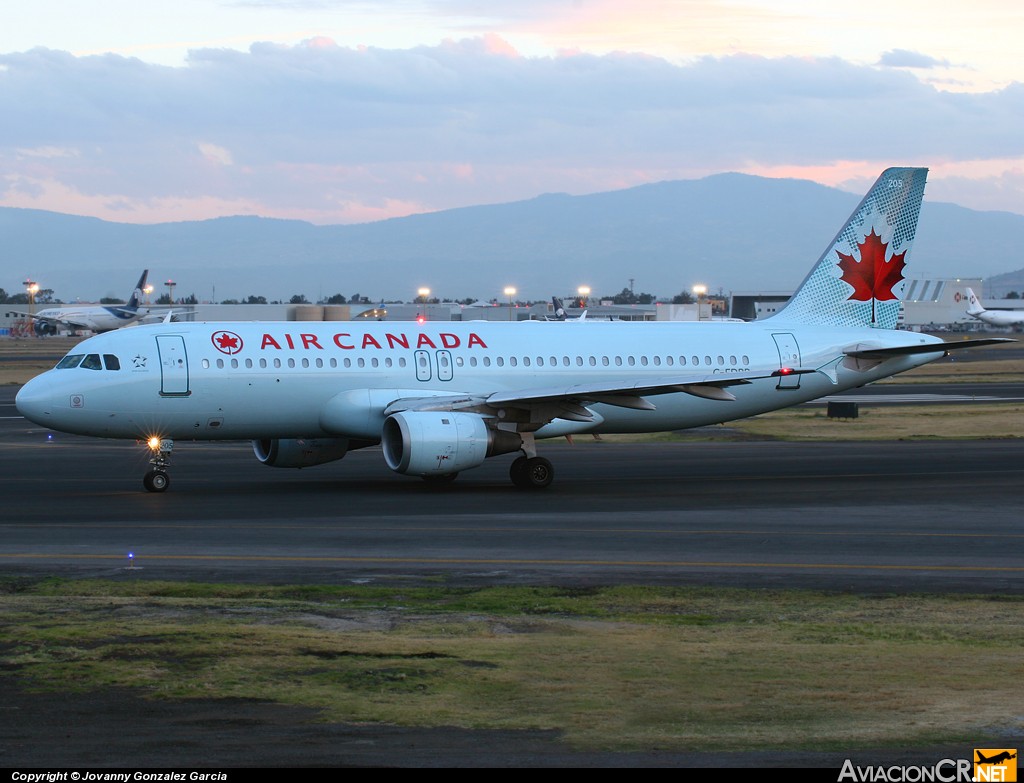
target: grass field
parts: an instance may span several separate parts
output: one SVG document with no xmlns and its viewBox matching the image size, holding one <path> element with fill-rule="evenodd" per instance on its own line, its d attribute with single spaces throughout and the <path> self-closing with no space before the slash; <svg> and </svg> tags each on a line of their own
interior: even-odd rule
<svg viewBox="0 0 1024 783">
<path fill-rule="evenodd" d="M 156 700 L 243 696 L 317 708 L 324 720 L 479 728 L 558 728 L 574 748 L 596 750 L 693 750 L 714 747 L 827 749 L 973 742 L 984 733 L 1019 733 L 1024 599 L 977 596 L 866 596 L 795 591 L 630 587 L 579 589 L 520 587 L 479 589 L 206 585 L 61 581 L 8 587 L 0 606 L 0 666 L 36 689 L 74 691 L 119 686 Z"/>
</svg>

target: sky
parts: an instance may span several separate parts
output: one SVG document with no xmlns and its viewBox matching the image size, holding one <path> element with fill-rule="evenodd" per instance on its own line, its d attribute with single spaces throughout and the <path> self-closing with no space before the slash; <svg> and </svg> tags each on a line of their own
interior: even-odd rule
<svg viewBox="0 0 1024 783">
<path fill-rule="evenodd" d="M 1024 5 L 1005 0 L 808 2 L 804 0 L 412 0 L 357 2 L 340 0 L 32 0 L 0 25 L 0 206 L 43 209 L 130 223 L 156 223 L 242 214 L 304 220 L 319 224 L 356 223 L 471 205 L 515 201 L 550 192 L 584 194 L 732 171 L 775 177 L 798 177 L 862 193 L 887 165 L 924 165 L 931 169 L 927 199 L 1024 214 L 1024 59 L 1017 54 L 1024 35 Z"/>
</svg>

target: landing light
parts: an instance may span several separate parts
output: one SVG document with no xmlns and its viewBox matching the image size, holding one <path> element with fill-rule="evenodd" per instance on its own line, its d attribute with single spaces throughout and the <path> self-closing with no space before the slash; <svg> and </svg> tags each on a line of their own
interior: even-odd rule
<svg viewBox="0 0 1024 783">
<path fill-rule="evenodd" d="M 152 451 L 158 451 L 160 447 L 161 442 L 161 438 L 157 436 L 153 436 L 147 439 L 147 444 L 148 448 Z"/>
</svg>

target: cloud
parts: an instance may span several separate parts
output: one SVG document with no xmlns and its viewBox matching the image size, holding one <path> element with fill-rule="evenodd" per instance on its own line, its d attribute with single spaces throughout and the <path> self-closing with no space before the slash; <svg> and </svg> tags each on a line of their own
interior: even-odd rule
<svg viewBox="0 0 1024 783">
<path fill-rule="evenodd" d="M 859 65 L 836 58 L 705 57 L 682 65 L 647 55 L 623 53 L 525 57 L 493 35 L 405 49 L 341 46 L 323 36 L 296 46 L 260 43 L 243 52 L 215 49 L 195 50 L 184 67 L 159 66 L 116 55 L 80 57 L 44 48 L 0 57 L 0 166 L 17 185 L 0 202 L 9 205 L 33 183 L 52 196 L 78 194 L 67 204 L 118 204 L 122 215 L 154 216 L 161 203 L 185 213 L 189 204 L 330 222 L 525 198 L 547 191 L 592 192 L 661 179 L 699 176 L 724 170 L 824 172 L 857 161 L 865 170 L 887 164 L 1024 159 L 1024 85 L 983 93 L 944 93 L 904 70 Z M 1002 188 L 1007 197 L 1016 198 L 1016 188 Z"/>
<path fill-rule="evenodd" d="M 950 61 L 937 59 L 917 52 L 900 49 L 893 49 L 882 54 L 879 61 L 879 65 L 887 67 L 922 69 L 945 68 L 950 67 Z"/>
</svg>

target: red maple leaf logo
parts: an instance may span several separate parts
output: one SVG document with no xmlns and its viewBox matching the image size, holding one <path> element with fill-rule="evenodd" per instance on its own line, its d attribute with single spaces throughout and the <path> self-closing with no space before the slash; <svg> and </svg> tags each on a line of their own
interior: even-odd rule
<svg viewBox="0 0 1024 783">
<path fill-rule="evenodd" d="M 872 299 L 880 301 L 889 301 L 897 299 L 892 288 L 903 279 L 902 271 L 906 265 L 904 259 L 906 252 L 893 255 L 890 261 L 885 260 L 887 246 L 873 230 L 865 237 L 865 241 L 858 244 L 861 258 L 859 262 L 852 256 L 836 251 L 840 259 L 838 265 L 843 273 L 841 279 L 851 285 L 854 290 L 848 298 L 850 300 L 867 301 Z"/>
<path fill-rule="evenodd" d="M 237 353 L 241 350 L 242 344 L 241 338 L 236 334 L 232 332 L 220 331 L 222 332 L 216 332 L 210 337 L 214 345 L 219 351 L 230 355 Z"/>
</svg>

